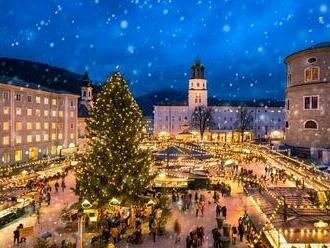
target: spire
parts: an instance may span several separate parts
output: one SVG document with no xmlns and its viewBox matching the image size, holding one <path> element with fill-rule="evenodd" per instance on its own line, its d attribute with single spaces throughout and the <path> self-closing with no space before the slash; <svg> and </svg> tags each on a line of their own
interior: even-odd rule
<svg viewBox="0 0 330 248">
<path fill-rule="evenodd" d="M 197 57 L 194 64 L 193 64 L 191 68 L 192 72 L 191 80 L 192 79 L 204 79 L 204 67 L 200 60 L 199 56 L 197 56 Z"/>
<path fill-rule="evenodd" d="M 92 82 L 89 77 L 88 72 L 85 72 L 81 81 L 81 86 L 84 87 L 92 87 Z"/>
</svg>

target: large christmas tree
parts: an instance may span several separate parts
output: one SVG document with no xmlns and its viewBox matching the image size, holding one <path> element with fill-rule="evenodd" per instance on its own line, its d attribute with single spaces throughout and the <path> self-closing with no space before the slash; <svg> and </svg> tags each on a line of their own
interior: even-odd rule
<svg viewBox="0 0 330 248">
<path fill-rule="evenodd" d="M 129 90 L 127 83 L 120 73 L 114 73 L 108 79 L 97 96 L 94 106 L 91 112 L 91 119 L 87 124 L 89 143 L 87 151 L 81 160 L 77 169 L 77 191 L 83 200 L 87 199 L 92 203 L 100 205 L 108 203 L 110 199 L 114 197 L 128 203 L 138 200 L 139 196 L 144 192 L 150 181 L 149 168 L 151 161 L 151 157 L 149 151 L 143 149 L 139 146 L 143 138 L 143 115 L 138 105 Z"/>
</svg>

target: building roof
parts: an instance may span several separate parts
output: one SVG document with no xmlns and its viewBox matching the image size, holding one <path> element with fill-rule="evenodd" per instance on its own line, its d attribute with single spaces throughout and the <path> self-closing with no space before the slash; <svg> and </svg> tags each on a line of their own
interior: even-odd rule
<svg viewBox="0 0 330 248">
<path fill-rule="evenodd" d="M 91 81 L 87 72 L 85 72 L 81 81 L 81 86 L 84 87 L 92 87 L 92 81 Z"/>
<path fill-rule="evenodd" d="M 312 51 L 317 49 L 321 49 L 326 48 L 330 49 L 330 41 L 325 41 L 327 42 L 323 42 L 315 44 L 305 49 L 301 50 L 300 50 L 289 55 L 285 58 L 284 62 L 287 63 L 288 59 L 292 57 L 301 53 Z"/>
<path fill-rule="evenodd" d="M 55 90 L 41 85 L 28 82 L 15 78 L 8 77 L 4 76 L 0 76 L 0 83 L 10 85 L 27 88 L 36 90 L 40 90 L 53 93 L 62 94 L 67 94 L 76 95 L 72 93 L 67 91 L 59 90 Z"/>
</svg>

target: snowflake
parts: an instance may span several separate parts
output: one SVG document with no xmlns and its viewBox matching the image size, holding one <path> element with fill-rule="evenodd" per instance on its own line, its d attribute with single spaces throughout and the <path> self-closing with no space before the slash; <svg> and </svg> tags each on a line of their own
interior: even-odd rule
<svg viewBox="0 0 330 248">
<path fill-rule="evenodd" d="M 229 32 L 231 28 L 230 27 L 230 26 L 226 24 L 226 25 L 223 26 L 223 31 L 225 32 Z"/>
<path fill-rule="evenodd" d="M 128 26 L 128 21 L 126 20 L 122 20 L 120 24 L 120 26 L 122 29 L 126 29 Z"/>
<path fill-rule="evenodd" d="M 135 52 L 135 48 L 131 45 L 129 45 L 127 49 L 127 51 L 131 54 L 133 54 Z"/>
<path fill-rule="evenodd" d="M 319 9 L 320 11 L 320 12 L 324 13 L 327 12 L 327 5 L 323 4 L 322 4 Z"/>
</svg>

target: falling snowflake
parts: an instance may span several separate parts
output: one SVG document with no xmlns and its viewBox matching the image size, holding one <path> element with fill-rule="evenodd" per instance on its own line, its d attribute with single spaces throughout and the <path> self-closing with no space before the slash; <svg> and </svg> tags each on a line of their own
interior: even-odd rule
<svg viewBox="0 0 330 248">
<path fill-rule="evenodd" d="M 229 25 L 224 25 L 223 28 L 224 33 L 225 32 L 229 32 L 231 28 L 230 27 Z"/>
<path fill-rule="evenodd" d="M 126 29 L 128 26 L 128 21 L 126 20 L 122 20 L 120 24 L 120 26 L 122 29 Z"/>
</svg>

